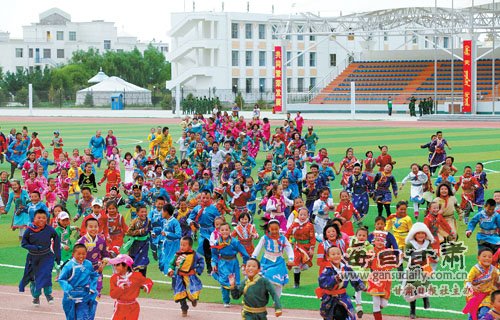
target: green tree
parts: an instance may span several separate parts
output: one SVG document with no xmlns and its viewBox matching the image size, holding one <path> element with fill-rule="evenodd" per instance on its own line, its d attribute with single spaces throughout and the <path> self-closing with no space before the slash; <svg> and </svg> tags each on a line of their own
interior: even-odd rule
<svg viewBox="0 0 500 320">
<path fill-rule="evenodd" d="M 24 87 L 22 88 L 16 92 L 15 99 L 15 101 L 24 105 L 28 105 L 28 91 L 26 87 Z"/>
</svg>

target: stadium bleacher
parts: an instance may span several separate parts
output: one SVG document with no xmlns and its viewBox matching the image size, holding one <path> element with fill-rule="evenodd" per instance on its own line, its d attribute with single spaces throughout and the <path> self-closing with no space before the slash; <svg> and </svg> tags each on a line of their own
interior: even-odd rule
<svg viewBox="0 0 500 320">
<path fill-rule="evenodd" d="M 381 104 L 386 103 L 388 97 L 391 96 L 394 104 L 407 104 L 412 94 L 417 98 L 421 97 L 432 96 L 434 92 L 434 60 L 407 60 L 403 61 L 357 61 L 352 63 L 336 78 L 329 84 L 315 97 L 309 102 L 313 104 L 350 104 L 350 82 L 354 81 L 356 85 L 356 102 L 366 104 Z M 492 93 L 492 60 L 484 59 L 477 62 L 477 91 L 480 99 L 488 99 Z M 451 60 L 437 60 L 437 92 L 442 96 L 451 95 L 452 88 L 451 73 Z M 462 61 L 454 60 L 454 90 L 456 95 L 460 95 L 462 88 Z M 496 59 L 495 64 L 495 89 L 500 84 L 500 60 Z"/>
</svg>

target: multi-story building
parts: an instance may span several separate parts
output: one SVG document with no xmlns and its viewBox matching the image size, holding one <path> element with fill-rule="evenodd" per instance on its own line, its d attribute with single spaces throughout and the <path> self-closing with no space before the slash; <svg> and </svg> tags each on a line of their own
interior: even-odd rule
<svg viewBox="0 0 500 320">
<path fill-rule="evenodd" d="M 140 42 L 135 36 L 119 36 L 114 23 L 101 20 L 97 20 L 89 22 L 72 22 L 69 14 L 57 8 L 53 8 L 44 12 L 39 15 L 40 21 L 27 26 L 23 26 L 23 39 L 11 39 L 9 33 L 0 31 L 0 65 L 4 72 L 22 70 L 26 69 L 31 70 L 38 68 L 51 67 L 66 63 L 72 56 L 73 52 L 93 48 L 103 52 L 107 50 L 124 51 L 131 51 L 136 47 L 142 52 L 151 44 L 166 55 L 168 51 L 168 44 L 159 42 Z"/>
<path fill-rule="evenodd" d="M 421 59 L 434 59 L 434 41 L 441 48 L 450 49 L 453 43 L 448 35 L 442 36 L 416 35 L 410 28 L 399 32 L 365 32 L 364 34 L 314 35 L 312 30 L 306 30 L 309 17 L 305 15 L 281 15 L 246 13 L 216 12 L 185 12 L 171 14 L 171 28 L 169 33 L 172 47 L 166 58 L 172 63 L 172 80 L 167 82 L 167 88 L 181 91 L 184 96 L 190 92 L 198 96 L 217 96 L 223 101 L 234 101 L 234 92 L 241 92 L 249 103 L 262 97 L 271 101 L 274 88 L 274 47 L 281 44 L 287 51 L 283 59 L 290 62 L 287 66 L 286 78 L 287 91 L 292 93 L 289 97 L 299 96 L 317 88 L 321 89 L 343 70 L 353 60 L 371 59 L 376 56 L 402 60 L 411 51 Z M 283 39 L 276 36 L 276 29 L 283 25 L 283 21 L 290 24 L 289 35 Z M 440 50 L 439 59 L 446 58 L 447 53 Z M 454 43 L 454 48 L 461 48 L 458 39 Z"/>
</svg>

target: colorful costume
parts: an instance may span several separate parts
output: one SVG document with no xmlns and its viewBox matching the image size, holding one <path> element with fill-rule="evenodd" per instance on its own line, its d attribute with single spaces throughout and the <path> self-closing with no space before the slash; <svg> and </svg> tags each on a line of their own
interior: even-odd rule
<svg viewBox="0 0 500 320">
<path fill-rule="evenodd" d="M 109 254 L 107 250 L 105 238 L 100 235 L 96 235 L 94 239 L 88 234 L 87 234 L 76 241 L 77 244 L 84 244 L 87 249 L 87 255 L 86 259 L 90 261 L 95 271 L 98 271 L 102 260 L 109 257 Z M 102 289 L 102 278 L 103 280 L 102 272 L 98 273 L 97 291 L 99 296 Z"/>
<path fill-rule="evenodd" d="M 230 301 L 230 291 L 229 276 L 233 274 L 235 275 L 235 281 L 236 285 L 240 285 L 240 269 L 237 257 L 238 253 L 242 255 L 244 265 L 250 257 L 246 250 L 243 246 L 237 239 L 229 237 L 225 240 L 220 236 L 211 248 L 212 252 L 212 267 L 217 267 L 217 272 L 212 274 L 215 279 L 219 282 L 221 286 L 223 302 L 228 305 Z"/>
<path fill-rule="evenodd" d="M 294 261 L 294 253 L 292 248 L 285 236 L 281 235 L 275 240 L 267 235 L 263 235 L 251 256 L 255 259 L 260 253 L 263 248 L 265 250 L 261 260 L 261 267 L 262 269 L 261 274 L 275 285 L 280 286 L 284 286 L 289 282 L 288 273 L 285 261 L 283 257 L 284 252 L 288 257 L 288 261 Z"/>
<path fill-rule="evenodd" d="M 162 226 L 159 231 L 156 227 L 152 230 L 157 234 L 162 232 L 166 235 L 163 236 L 163 243 L 159 249 L 161 252 L 158 257 L 160 270 L 166 274 L 168 271 L 167 269 L 176 253 L 180 248 L 180 240 L 182 236 L 182 230 L 179 221 L 173 216 L 168 219 L 164 220 Z"/>
<path fill-rule="evenodd" d="M 399 218 L 393 214 L 387 218 L 385 230 L 392 232 L 397 242 L 399 249 L 404 250 L 405 246 L 405 240 L 413 224 L 411 219 L 407 214 L 403 217 Z"/>
<path fill-rule="evenodd" d="M 369 179 L 368 175 L 366 173 L 362 173 L 357 175 L 354 174 L 349 177 L 348 182 L 346 187 L 346 191 L 351 195 L 353 204 L 356 209 L 362 218 L 368 213 L 369 207 L 369 195 L 372 191 L 373 186 Z"/>
<path fill-rule="evenodd" d="M 20 190 L 20 194 L 17 194 L 13 191 L 10 192 L 8 200 L 5 207 L 5 212 L 8 213 L 13 203 L 15 208 L 12 220 L 12 226 L 11 224 L 12 229 L 22 228 L 26 228 L 31 222 L 30 217 L 28 213 L 28 206 L 30 199 L 28 192 L 25 190 Z"/>
<path fill-rule="evenodd" d="M 488 183 L 487 174 L 483 171 L 479 173 L 474 171 L 473 175 L 479 183 L 480 187 L 476 188 L 475 191 L 475 203 L 479 206 L 485 205 L 484 204 L 485 200 L 484 199 L 484 190 Z"/>
<path fill-rule="evenodd" d="M 153 286 L 152 280 L 143 276 L 140 272 L 128 272 L 124 275 L 112 274 L 110 281 L 110 297 L 115 300 L 115 308 L 113 313 L 112 320 L 133 319 L 139 319 L 140 306 L 136 299 L 139 295 L 141 289 L 145 289 L 149 293 Z"/>
<path fill-rule="evenodd" d="M 398 192 L 397 184 L 394 176 L 390 174 L 388 175 L 383 172 L 378 172 L 375 176 L 373 184 L 375 189 L 374 194 L 374 200 L 378 203 L 386 204 L 390 204 L 392 200 L 392 195 L 390 189 L 391 185 L 394 195 L 397 196 Z"/>
<path fill-rule="evenodd" d="M 446 139 L 442 138 L 444 139 L 438 140 L 440 139 L 436 139 L 432 141 L 429 147 L 430 151 L 432 148 L 435 152 L 432 154 L 429 162 L 431 167 L 438 167 L 443 164 L 444 164 L 446 159 L 447 155 L 446 156 L 445 146 L 447 143 Z"/>
<path fill-rule="evenodd" d="M 259 236 L 256 229 L 254 225 L 249 223 L 245 226 L 241 225 L 239 222 L 238 224 L 231 233 L 231 237 L 236 238 L 243 246 L 246 250 L 246 251 L 250 256 L 254 250 L 253 239 L 257 239 Z"/>
<path fill-rule="evenodd" d="M 318 279 L 319 287 L 316 291 L 317 297 L 321 299 L 320 315 L 326 320 L 334 319 L 334 313 L 337 308 L 343 308 L 347 315 L 346 320 L 356 320 L 355 312 L 349 296 L 346 291 L 349 281 L 356 291 L 361 291 L 365 289 L 365 286 L 362 280 L 358 278 L 347 277 L 338 281 L 336 276 L 345 273 L 355 274 L 350 266 L 340 263 L 339 267 L 334 266 L 332 263 L 329 263 L 320 275 Z"/>
<path fill-rule="evenodd" d="M 495 290 L 495 285 L 498 280 L 499 275 L 497 269 L 492 265 L 485 267 L 478 263 L 472 267 L 468 275 L 465 285 L 468 290 L 466 297 L 466 304 L 463 310 L 463 313 L 472 315 L 472 319 L 478 319 L 488 311 L 491 304 L 490 298 L 491 292 Z"/>
<path fill-rule="evenodd" d="M 169 270 L 174 272 L 172 284 L 174 288 L 174 301 L 181 303 L 181 309 L 187 311 L 188 307 L 186 303 L 186 299 L 193 301 L 198 300 L 203 286 L 200 280 L 196 274 L 201 275 L 204 268 L 204 258 L 194 251 L 191 250 L 186 252 L 177 252 L 171 262 Z"/>
<path fill-rule="evenodd" d="M 58 265 L 61 261 L 60 242 L 60 238 L 54 229 L 48 225 L 42 228 L 31 224 L 24 233 L 21 244 L 24 249 L 28 250 L 24 271 L 24 275 L 19 284 L 19 291 L 24 292 L 26 285 L 30 284 L 32 296 L 37 299 L 41 294 L 43 288 L 45 296 L 50 296 L 52 292 L 52 270 L 55 261 Z M 53 252 L 51 249 L 53 243 Z"/>
<path fill-rule="evenodd" d="M 346 202 L 342 201 L 338 205 L 335 211 L 335 216 L 338 218 L 344 218 L 345 220 L 340 229 L 341 231 L 349 236 L 354 236 L 354 231 L 353 224 L 351 220 L 354 215 L 358 221 L 362 221 L 360 215 L 357 211 L 352 202 L 344 203 Z"/>
<path fill-rule="evenodd" d="M 491 215 L 487 215 L 485 211 L 483 210 L 474 216 L 468 224 L 467 231 L 473 231 L 478 223 L 480 228 L 476 236 L 478 247 L 487 246 L 494 250 L 494 254 L 500 246 L 500 237 L 499 233 L 500 225 L 500 213 L 495 212 Z"/>
<path fill-rule="evenodd" d="M 147 217 L 144 221 L 139 218 L 136 218 L 131 221 L 127 234 L 130 238 L 128 242 L 121 248 L 124 250 L 128 249 L 128 255 L 134 260 L 133 269 L 139 271 L 145 275 L 146 273 L 147 267 L 150 261 L 148 256 L 149 252 L 149 238 L 151 227 L 150 221 Z"/>
<path fill-rule="evenodd" d="M 274 287 L 269 280 L 259 275 L 255 275 L 252 280 L 246 279 L 244 283 L 231 289 L 231 295 L 234 299 L 238 299 L 243 295 L 243 301 L 242 320 L 263 320 L 267 319 L 267 312 L 266 307 L 269 301 L 269 295 L 273 299 L 276 312 L 281 311 L 281 306 L 280 299 L 275 290 Z"/>
<path fill-rule="evenodd" d="M 64 292 L 64 296 L 62 302 L 63 307 L 67 320 L 90 320 L 95 318 L 95 313 L 97 304 L 96 300 L 97 294 L 97 287 L 99 275 L 94 269 L 91 262 L 85 259 L 81 265 L 73 258 L 64 266 L 57 280 Z"/>
<path fill-rule="evenodd" d="M 71 226 L 69 225 L 65 228 L 60 225 L 58 225 L 55 229 L 60 239 L 61 249 L 61 262 L 64 263 L 69 260 L 71 259 L 74 242 L 71 237 L 72 236 L 72 232 L 77 230 L 76 226 Z"/>
<path fill-rule="evenodd" d="M 286 235 L 285 235 L 290 242 L 293 246 L 294 250 L 294 265 L 300 269 L 298 270 L 305 270 L 312 266 L 312 262 L 313 256 L 310 251 L 314 252 L 316 241 L 315 233 L 313 224 L 307 220 L 303 223 L 297 220 L 291 224 L 291 225 L 288 229 Z"/>
<path fill-rule="evenodd" d="M 111 240 L 108 244 L 107 247 L 116 254 L 118 254 L 120 249 L 123 245 L 124 240 L 124 236 L 128 230 L 128 226 L 125 221 L 124 217 L 121 214 L 117 213 L 116 216 L 108 216 L 108 224 L 109 236 Z"/>
<path fill-rule="evenodd" d="M 340 162 L 339 167 L 339 171 L 343 166 L 344 168 L 344 172 L 343 170 L 341 184 L 345 189 L 347 185 L 350 177 L 353 173 L 354 164 L 358 162 L 358 161 L 354 156 L 351 158 L 346 157 Z"/>
<path fill-rule="evenodd" d="M 332 198 L 328 198 L 326 201 L 321 199 L 315 200 L 313 207 L 313 214 L 315 215 L 314 222 L 314 226 L 317 240 L 323 240 L 323 230 L 327 223 L 329 219 L 329 211 L 333 210 L 334 205 Z"/>
<path fill-rule="evenodd" d="M 423 197 L 423 187 L 428 180 L 428 176 L 424 173 L 422 171 L 418 171 L 417 175 L 411 172 L 402 180 L 401 187 L 402 187 L 409 181 L 411 185 L 410 194 L 410 200 L 417 203 L 421 204 L 425 201 Z"/>
</svg>

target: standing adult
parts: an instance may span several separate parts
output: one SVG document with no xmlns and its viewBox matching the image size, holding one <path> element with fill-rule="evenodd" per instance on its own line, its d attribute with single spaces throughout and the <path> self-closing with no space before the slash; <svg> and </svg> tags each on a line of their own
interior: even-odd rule
<svg viewBox="0 0 500 320">
<path fill-rule="evenodd" d="M 102 136 L 102 134 L 101 130 L 97 130 L 95 136 L 92 137 L 89 142 L 89 148 L 91 148 L 91 152 L 93 157 L 96 162 L 97 160 L 97 167 L 100 168 L 101 163 L 103 156 L 104 150 L 106 146 L 105 140 Z"/>
<path fill-rule="evenodd" d="M 161 163 L 164 163 L 165 159 L 169 152 L 171 147 L 172 147 L 172 137 L 169 132 L 169 128 L 167 127 L 163 127 L 162 129 L 162 133 L 158 136 L 157 136 L 153 142 L 156 147 L 157 153 L 156 155 L 159 159 Z M 196 118 L 192 119 L 195 120 Z M 197 121 L 193 121 L 196 122 L 197 124 Z"/>
<path fill-rule="evenodd" d="M 393 103 L 392 98 L 393 97 L 389 96 L 387 101 L 388 113 L 389 116 L 392 116 L 392 107 Z"/>
</svg>

